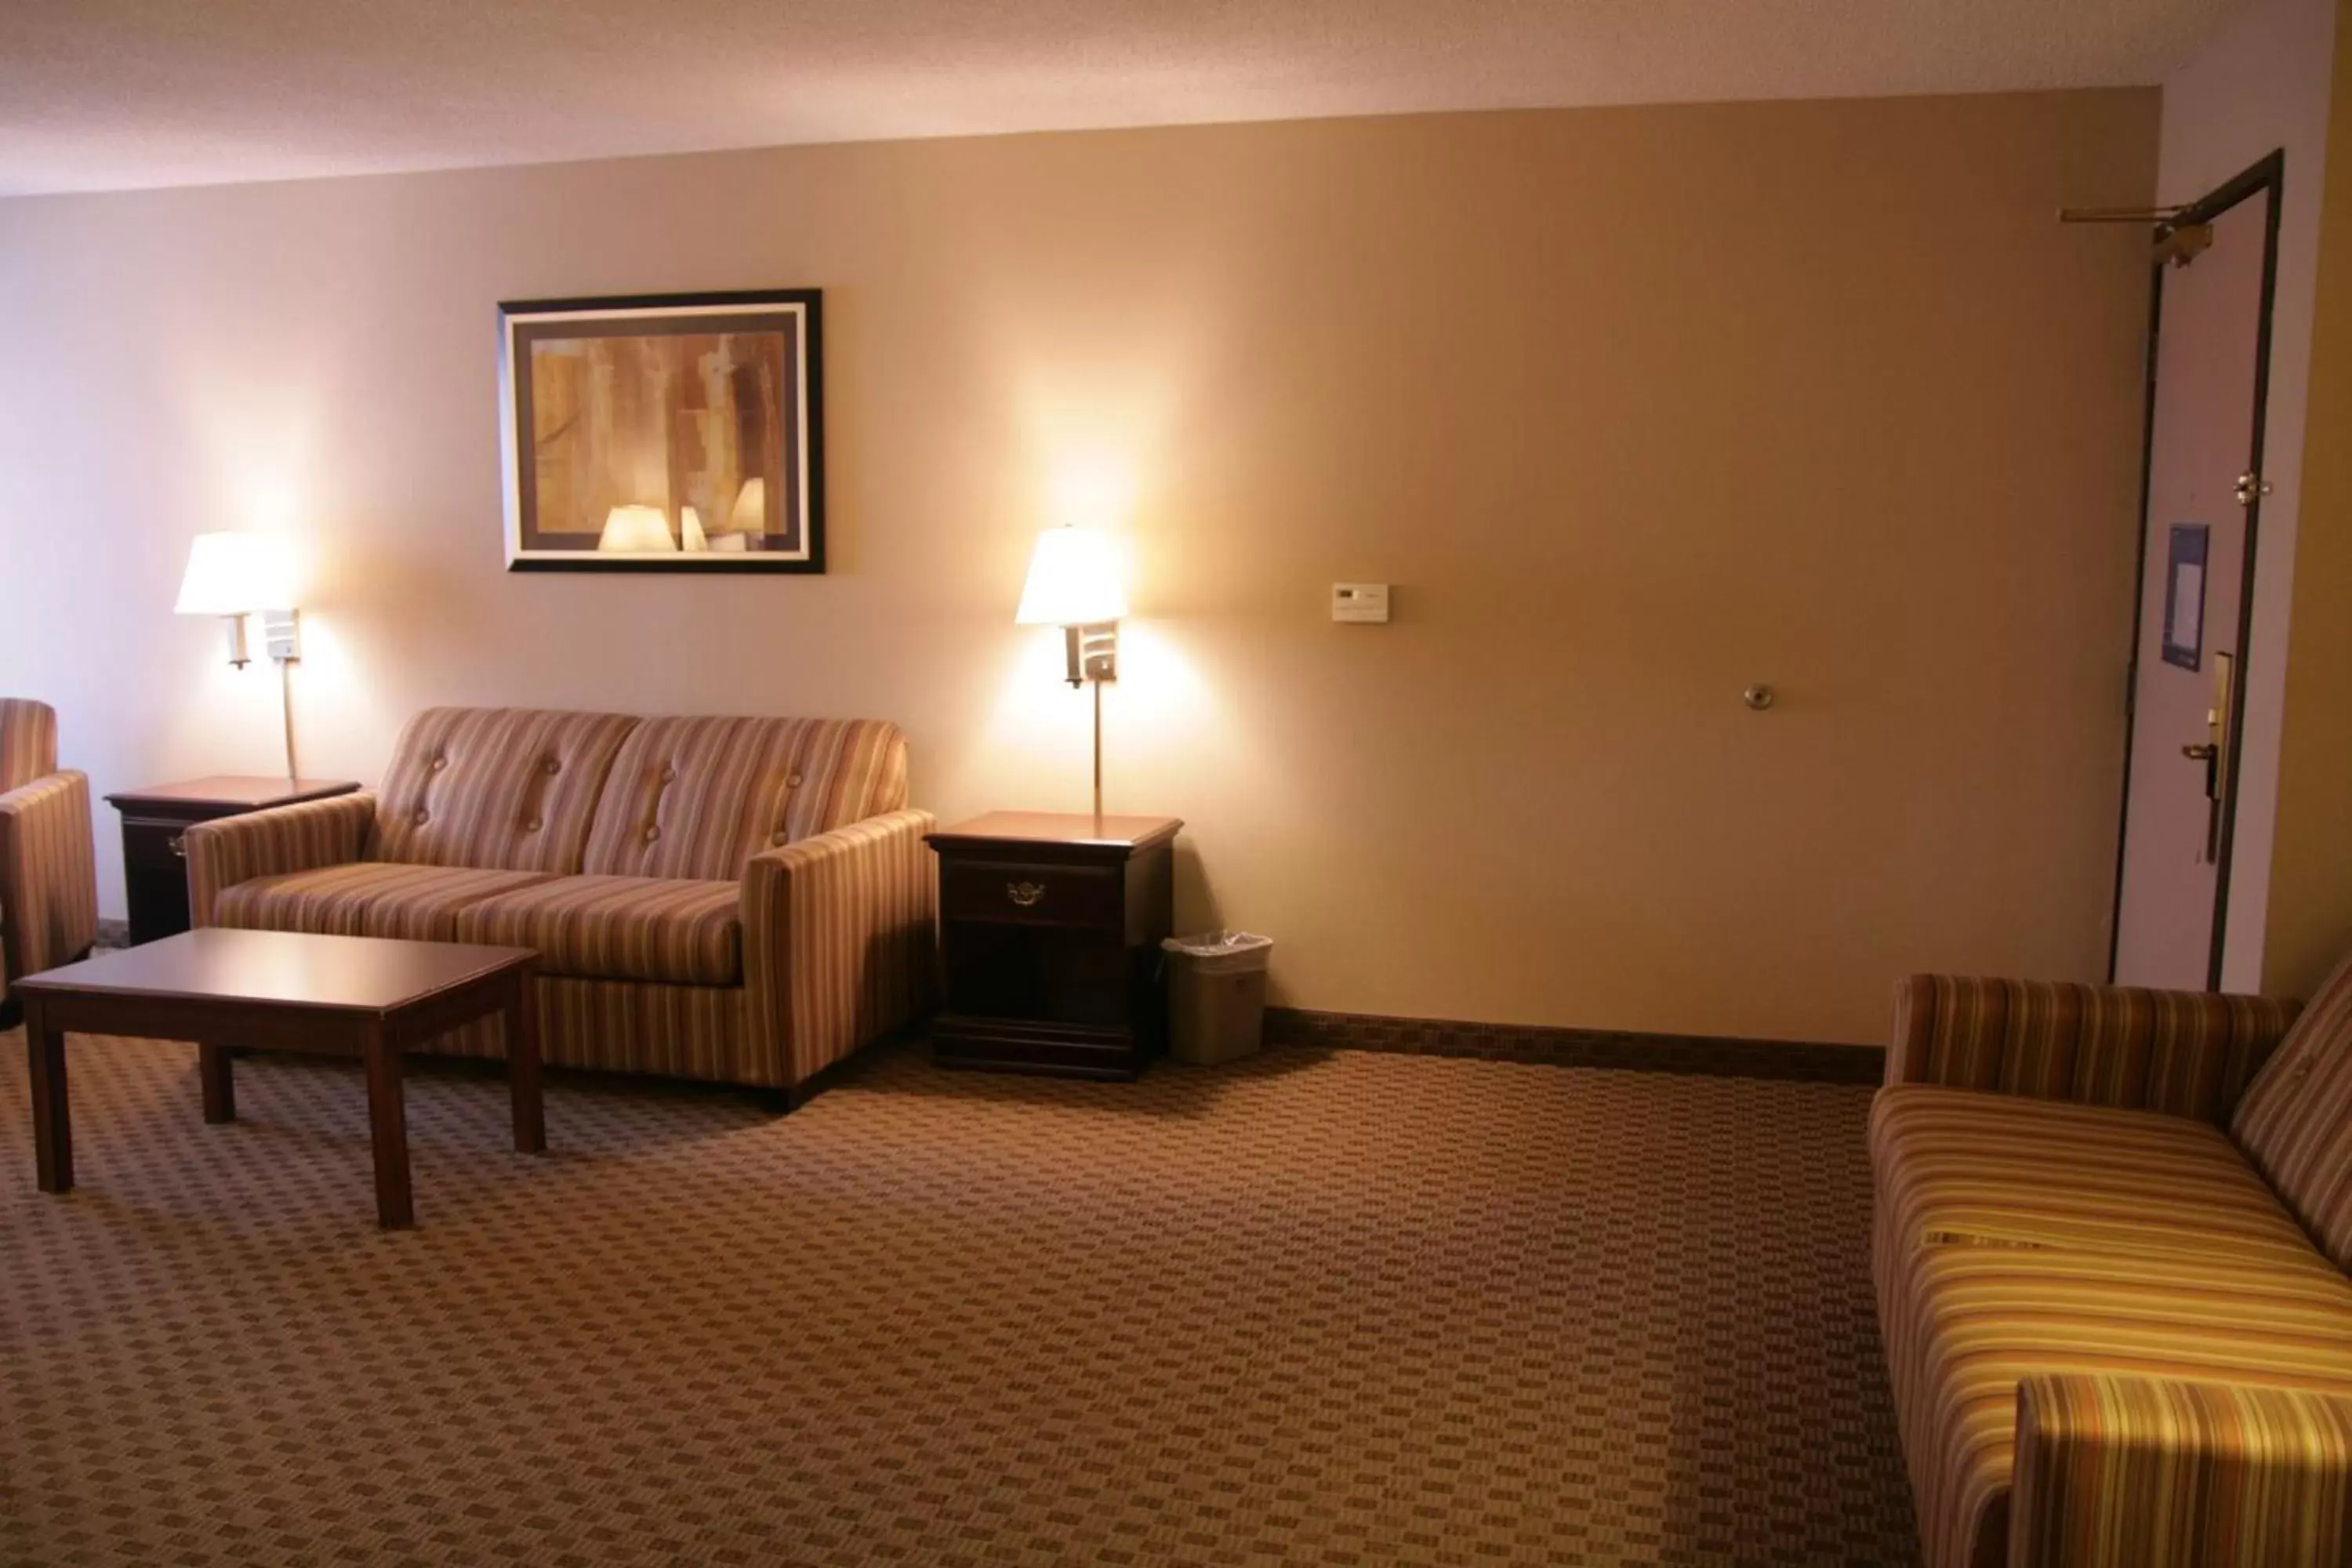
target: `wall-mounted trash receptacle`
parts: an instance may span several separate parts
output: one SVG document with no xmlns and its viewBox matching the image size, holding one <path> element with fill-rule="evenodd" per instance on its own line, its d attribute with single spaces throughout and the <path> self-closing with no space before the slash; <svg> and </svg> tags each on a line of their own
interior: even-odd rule
<svg viewBox="0 0 2352 1568">
<path fill-rule="evenodd" d="M 1215 1065 L 1255 1053 L 1261 1044 L 1267 968 L 1273 943 L 1270 938 L 1244 932 L 1220 931 L 1195 936 L 1168 938 L 1162 943 L 1171 965 L 1170 988 L 1171 1053 L 1177 1060 L 1198 1065 Z"/>
</svg>

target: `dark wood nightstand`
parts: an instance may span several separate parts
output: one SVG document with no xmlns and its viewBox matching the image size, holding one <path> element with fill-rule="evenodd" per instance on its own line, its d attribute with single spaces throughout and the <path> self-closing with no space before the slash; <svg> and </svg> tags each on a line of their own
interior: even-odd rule
<svg viewBox="0 0 2352 1568">
<path fill-rule="evenodd" d="M 1161 817 L 998 812 L 928 836 L 940 858 L 943 1005 L 933 1028 L 933 1057 L 940 1065 L 1123 1080 L 1139 1075 L 1165 1042 L 1165 998 L 1160 942 L 1172 931 L 1172 844 L 1181 821 Z"/>
<path fill-rule="evenodd" d="M 129 910 L 129 941 L 135 945 L 187 931 L 191 923 L 182 834 L 192 824 L 293 804 L 349 794 L 361 787 L 353 781 L 290 780 L 284 777 L 215 776 L 110 795 L 105 799 L 121 814 L 122 850 Z"/>
</svg>

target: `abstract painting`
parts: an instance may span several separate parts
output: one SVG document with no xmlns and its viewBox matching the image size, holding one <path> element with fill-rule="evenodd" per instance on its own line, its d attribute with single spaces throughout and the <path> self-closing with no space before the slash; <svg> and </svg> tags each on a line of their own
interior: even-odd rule
<svg viewBox="0 0 2352 1568">
<path fill-rule="evenodd" d="M 813 289 L 692 295 L 539 300 L 500 304 L 508 569 L 645 572 L 822 572 L 824 568 L 820 292 Z"/>
</svg>

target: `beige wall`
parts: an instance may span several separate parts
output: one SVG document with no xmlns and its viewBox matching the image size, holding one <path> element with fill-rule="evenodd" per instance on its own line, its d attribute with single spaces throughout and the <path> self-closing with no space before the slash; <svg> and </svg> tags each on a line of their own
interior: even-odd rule
<svg viewBox="0 0 2352 1568">
<path fill-rule="evenodd" d="M 2147 201 L 2155 174 L 2156 95 L 2116 92 L 1440 117 L 857 146 L 0 204 L 0 552 L 8 563 L 0 684 L 58 702 L 70 754 L 107 788 L 275 762 L 270 677 L 219 663 L 216 627 L 168 614 L 187 536 L 209 527 L 284 528 L 308 552 L 310 658 L 298 675 L 307 772 L 374 778 L 403 717 L 436 701 L 890 715 L 912 733 L 918 801 L 946 814 L 1084 804 L 1085 700 L 1058 684 L 1055 635 L 1010 624 L 1028 544 L 1069 469 L 1123 472 L 1137 615 L 1108 720 L 1112 808 L 1182 814 L 1192 826 L 1181 920 L 1242 923 L 1276 935 L 1278 998 L 1307 1007 L 1856 1041 L 1880 1037 L 1892 978 L 1918 966 L 2091 977 L 2102 967 L 2113 860 L 2137 473 L 2144 243 L 2132 232 L 2060 228 L 2060 203 Z M 832 575 L 715 582 L 502 573 L 493 308 L 499 298 L 767 285 L 826 289 Z M 1393 626 L 1334 627 L 1325 599 L 1335 578 L 1396 584 Z M 1758 679 L 1782 692 L 1763 716 L 1738 700 Z"/>
<path fill-rule="evenodd" d="M 2330 122 L 2303 481 L 2303 520 L 2295 563 L 2276 830 L 2263 978 L 2267 989 L 2306 996 L 2352 946 L 2352 444 L 2346 437 L 2352 426 L 2352 106 L 2343 84 L 2352 84 L 2352 34 L 2339 13 L 2334 55 L 2336 90 Z"/>
</svg>

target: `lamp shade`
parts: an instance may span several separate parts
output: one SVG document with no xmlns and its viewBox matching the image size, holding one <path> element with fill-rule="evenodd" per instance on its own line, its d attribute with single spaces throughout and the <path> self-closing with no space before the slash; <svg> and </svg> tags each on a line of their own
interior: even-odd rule
<svg viewBox="0 0 2352 1568">
<path fill-rule="evenodd" d="M 755 476 L 743 481 L 732 505 L 729 526 L 732 531 L 754 534 L 762 533 L 766 525 L 766 503 L 764 478 Z"/>
<path fill-rule="evenodd" d="M 611 509 L 596 546 L 599 552 L 625 553 L 670 553 L 678 551 L 677 540 L 670 533 L 663 509 L 646 505 L 628 505 Z"/>
<path fill-rule="evenodd" d="M 290 558 L 284 541 L 271 535 L 237 531 L 203 533 L 194 537 L 174 613 L 188 616 L 242 616 L 260 609 L 292 609 Z"/>
<path fill-rule="evenodd" d="M 1036 542 L 1016 616 L 1019 625 L 1085 626 L 1116 621 L 1126 616 L 1128 608 L 1109 538 L 1097 531 L 1074 527 L 1044 530 Z"/>
</svg>

